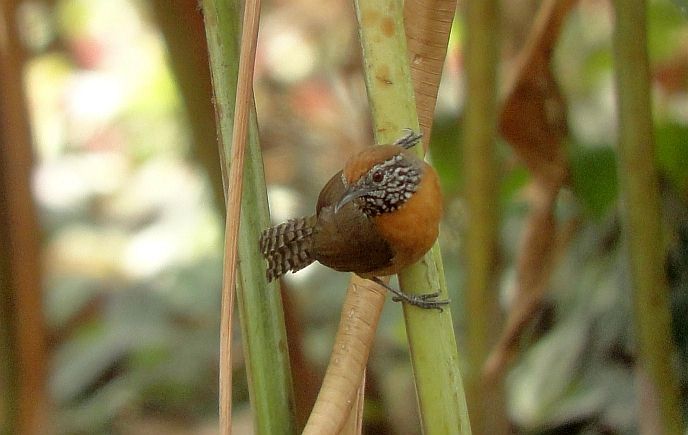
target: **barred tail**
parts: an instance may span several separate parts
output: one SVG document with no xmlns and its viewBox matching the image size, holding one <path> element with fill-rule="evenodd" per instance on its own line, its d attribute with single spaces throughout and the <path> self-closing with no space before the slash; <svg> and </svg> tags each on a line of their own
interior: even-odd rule
<svg viewBox="0 0 688 435">
<path fill-rule="evenodd" d="M 311 238 L 316 221 L 316 216 L 311 216 L 291 220 L 273 227 L 264 230 L 260 238 L 260 249 L 268 264 L 266 275 L 269 282 L 290 271 L 295 272 L 309 265 L 314 261 L 310 251 L 312 244 Z"/>
</svg>

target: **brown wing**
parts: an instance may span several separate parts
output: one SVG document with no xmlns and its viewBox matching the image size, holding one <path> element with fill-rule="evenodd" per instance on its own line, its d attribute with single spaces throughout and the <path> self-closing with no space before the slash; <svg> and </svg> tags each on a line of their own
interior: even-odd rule
<svg viewBox="0 0 688 435">
<path fill-rule="evenodd" d="M 339 271 L 349 271 L 359 273 L 367 273 L 390 266 L 394 255 L 390 246 L 384 239 L 380 237 L 372 221 L 356 207 L 351 203 L 346 204 L 336 215 L 333 207 L 347 189 L 343 186 L 340 172 L 333 176 L 323 189 L 319 197 L 316 209 L 318 217 L 313 234 L 313 257 L 325 265 Z"/>
<path fill-rule="evenodd" d="M 332 177 L 326 184 L 321 191 L 319 195 L 316 207 L 316 214 L 320 214 L 321 209 L 326 206 L 334 206 L 344 193 L 346 189 L 342 181 L 342 171 L 340 171 Z"/>
</svg>

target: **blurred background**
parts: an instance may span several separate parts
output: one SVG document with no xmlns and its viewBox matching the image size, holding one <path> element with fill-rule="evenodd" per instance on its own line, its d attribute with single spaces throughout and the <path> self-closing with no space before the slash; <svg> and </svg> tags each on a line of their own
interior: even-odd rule
<svg viewBox="0 0 688 435">
<path fill-rule="evenodd" d="M 8 340 L 0 341 L 0 358 L 7 370 L 0 372 L 0 391 L 7 391 L 20 377 L 41 385 L 30 399 L 41 405 L 49 434 L 217 434 L 218 329 L 223 237 L 222 192 L 202 13 L 195 2 L 124 0 L 3 0 L 0 44 L 11 54 L 3 59 L 1 114 L 7 137 L 31 137 L 31 156 L 21 142 L 1 142 L 3 236 L 2 327 L 25 340 L 19 349 Z M 508 419 L 514 434 L 622 434 L 638 432 L 634 379 L 635 356 L 627 261 L 621 246 L 615 143 L 616 122 L 609 1 L 581 0 L 567 17 L 554 57 L 555 73 L 569 111 L 567 149 L 574 183 L 558 197 L 556 217 L 572 227 L 561 250 L 544 300 L 520 341 L 518 357 L 505 376 Z M 255 96 L 273 221 L 312 213 L 320 189 L 351 153 L 373 142 L 352 3 L 347 1 L 265 0 L 256 63 Z M 668 251 L 667 264 L 683 400 L 688 394 L 688 106 L 688 27 L 681 1 L 649 1 L 649 38 L 656 137 Z M 466 225 L 460 140 L 463 103 L 462 47 L 465 34 L 460 1 L 438 99 L 429 157 L 440 172 L 445 198 L 445 214 L 440 239 L 461 355 L 469 314 L 463 308 L 462 233 Z M 317 265 L 285 278 L 283 287 L 296 394 L 307 403 L 316 393 L 329 356 L 348 276 Z M 417 434 L 419 424 L 400 305 L 387 302 L 369 364 L 366 412 L 366 433 Z M 524 221 L 529 211 L 529 173 L 506 144 L 500 144 L 500 304 L 509 306 Z M 504 2 L 500 83 L 511 73 L 540 1 Z M 236 433 L 253 433 L 239 329 L 235 327 L 234 406 Z M 41 288 L 39 294 L 8 294 L 14 278 Z M 13 368 L 9 354 L 29 352 L 31 364 Z M 20 320 L 12 318 L 17 306 L 32 307 Z M 10 174 L 29 174 L 29 186 Z M 0 401 L 23 399 L 0 394 Z"/>
</svg>

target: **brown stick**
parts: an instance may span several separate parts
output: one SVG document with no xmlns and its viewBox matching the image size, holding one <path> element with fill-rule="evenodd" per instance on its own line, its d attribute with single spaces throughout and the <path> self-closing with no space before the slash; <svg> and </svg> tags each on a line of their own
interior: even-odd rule
<svg viewBox="0 0 688 435">
<path fill-rule="evenodd" d="M 32 142 L 22 76 L 25 56 L 20 39 L 17 15 L 18 1 L 2 1 L 0 5 L 0 84 L 0 344 L 4 354 L 0 356 L 0 388 L 3 392 L 0 402 L 0 426 L 9 433 L 34 434 L 49 432 L 46 423 L 47 398 L 45 384 L 47 372 L 45 323 L 43 318 L 39 232 L 39 224 L 31 192 Z"/>
<path fill-rule="evenodd" d="M 246 2 L 244 13 L 235 108 L 234 127 L 233 131 L 226 219 L 225 226 L 225 241 L 221 317 L 219 382 L 220 430 L 223 435 L 231 434 L 232 383 L 231 370 L 231 346 L 232 338 L 231 329 L 233 313 L 233 302 L 236 283 L 237 253 L 245 149 L 252 96 L 253 77 L 260 11 L 260 0 L 250 0 Z"/>
</svg>

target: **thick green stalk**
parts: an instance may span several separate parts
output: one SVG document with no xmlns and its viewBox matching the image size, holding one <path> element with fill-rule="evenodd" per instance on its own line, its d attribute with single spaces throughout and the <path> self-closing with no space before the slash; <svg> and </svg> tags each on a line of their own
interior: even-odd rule
<svg viewBox="0 0 688 435">
<path fill-rule="evenodd" d="M 639 360 L 642 369 L 649 378 L 659 405 L 660 423 L 664 434 L 683 434 L 683 427 L 676 374 L 673 370 L 674 347 L 670 332 L 670 318 L 666 278 L 664 268 L 666 253 L 662 235 L 660 202 L 657 176 L 653 158 L 654 152 L 650 99 L 650 78 L 646 39 L 646 2 L 637 0 L 615 0 L 616 27 L 614 37 L 616 80 L 619 116 L 619 152 L 620 156 L 619 175 L 624 203 L 624 218 L 631 263 L 631 274 L 634 291 L 634 301 Z"/>
<path fill-rule="evenodd" d="M 467 340 L 470 365 L 468 392 L 473 427 L 477 433 L 506 433 L 506 422 L 499 385 L 484 385 L 481 374 L 481 370 L 495 341 L 498 310 L 495 273 L 497 262 L 498 231 L 497 165 L 495 151 L 497 131 L 497 66 L 499 45 L 498 41 L 499 9 L 497 0 L 469 0 L 466 4 L 466 20 L 467 32 L 465 50 L 465 65 L 467 78 L 463 146 L 464 150 L 466 186 L 464 192 L 470 217 L 466 234 L 466 257 L 467 279 L 466 283 L 468 330 Z"/>
<path fill-rule="evenodd" d="M 245 164 L 239 237 L 239 274 L 237 294 L 251 400 L 254 413 L 255 432 L 261 434 L 291 434 L 296 432 L 292 381 L 290 371 L 281 297 L 277 285 L 268 283 L 264 274 L 262 257 L 259 251 L 258 241 L 260 232 L 269 225 L 269 213 L 255 115 L 252 115 L 250 125 Z M 231 152 L 231 144 L 237 75 L 239 20 L 240 2 L 228 0 L 204 0 L 203 3 L 219 134 L 221 145 L 221 159 L 225 181 Z"/>
<path fill-rule="evenodd" d="M 402 128 L 410 128 L 417 132 L 419 127 L 415 105 L 414 94 L 408 62 L 403 20 L 403 0 L 355 0 L 355 4 L 364 59 L 364 71 L 375 131 L 376 143 L 391 143 L 402 134 Z M 447 306 L 442 313 L 435 310 L 426 310 L 404 305 L 404 312 L 423 430 L 427 434 L 471 434 L 461 376 L 458 365 L 459 361 L 450 310 Z M 440 291 L 440 298 L 447 298 L 447 293 L 439 247 L 437 243 L 432 250 L 418 263 L 401 272 L 399 278 L 402 289 L 408 293 L 426 293 Z M 420 155 L 423 147 L 416 147 Z"/>
</svg>

